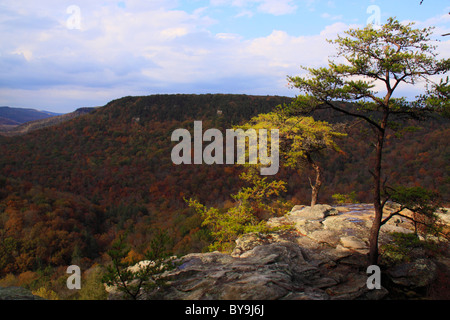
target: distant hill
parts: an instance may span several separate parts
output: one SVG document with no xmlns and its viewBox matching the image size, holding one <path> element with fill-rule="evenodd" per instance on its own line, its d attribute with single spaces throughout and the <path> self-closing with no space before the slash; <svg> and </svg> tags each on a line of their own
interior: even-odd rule
<svg viewBox="0 0 450 320">
<path fill-rule="evenodd" d="M 21 124 L 30 121 L 43 119 L 55 116 L 61 115 L 61 113 L 54 113 L 46 111 L 41 111 L 33 109 L 23 108 L 14 108 L 6 106 L 2 106 L 0 109 L 0 118 L 9 119 L 17 124 Z"/>
<path fill-rule="evenodd" d="M 2 123 L 2 118 L 0 118 L 0 135 L 9 136 L 14 136 L 21 135 L 40 129 L 50 126 L 56 125 L 61 123 L 75 118 L 82 115 L 92 112 L 95 108 L 80 108 L 75 111 L 70 113 L 64 114 L 59 115 L 55 114 L 52 116 L 23 123 L 14 125 L 14 121 L 9 119 L 5 119 L 5 123 Z"/>
<path fill-rule="evenodd" d="M 11 126 L 16 126 L 20 124 L 19 122 L 6 118 L 2 117 L 0 117 L 0 126 L 4 125 Z"/>
</svg>

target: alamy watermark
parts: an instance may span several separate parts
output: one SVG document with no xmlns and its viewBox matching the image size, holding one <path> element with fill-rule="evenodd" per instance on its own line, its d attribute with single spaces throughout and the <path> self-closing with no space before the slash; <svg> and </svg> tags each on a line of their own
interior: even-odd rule
<svg viewBox="0 0 450 320">
<path fill-rule="evenodd" d="M 66 273 L 71 274 L 68 278 L 66 282 L 66 284 L 67 288 L 71 290 L 76 289 L 81 289 L 81 270 L 79 266 L 75 265 L 72 265 L 67 268 Z"/>
<path fill-rule="evenodd" d="M 368 266 L 366 273 L 371 274 L 368 278 L 366 282 L 367 288 L 371 290 L 374 289 L 381 289 L 381 271 L 379 266 L 375 265 Z"/>
<path fill-rule="evenodd" d="M 381 28 L 381 10 L 379 6 L 377 5 L 370 5 L 367 9 L 367 14 L 371 14 L 368 18 L 366 23 L 368 24 L 366 25 L 373 25 L 371 26 L 375 29 L 377 29 Z"/>
<path fill-rule="evenodd" d="M 70 15 L 66 21 L 66 27 L 71 30 L 81 30 L 81 10 L 79 6 L 75 5 L 71 5 L 67 7 L 66 12 L 66 13 Z"/>
<path fill-rule="evenodd" d="M 273 129 L 269 130 L 265 129 L 254 130 L 256 129 L 226 129 L 225 140 L 223 134 L 220 130 L 212 128 L 207 130 L 203 133 L 202 128 L 202 121 L 194 121 L 194 126 L 193 149 L 191 133 L 186 129 L 178 129 L 174 130 L 171 137 L 171 141 L 180 141 L 172 150 L 171 155 L 172 162 L 177 165 L 182 164 L 247 164 L 258 164 L 258 159 L 261 166 L 260 171 L 261 175 L 275 175 L 279 169 L 279 129 Z M 210 142 L 203 150 L 203 142 Z M 270 139 L 267 132 L 270 131 Z M 268 147 L 270 141 L 270 151 Z M 192 158 L 192 148 L 194 153 Z M 225 153 L 224 150 L 224 141 L 225 143 Z"/>
</svg>

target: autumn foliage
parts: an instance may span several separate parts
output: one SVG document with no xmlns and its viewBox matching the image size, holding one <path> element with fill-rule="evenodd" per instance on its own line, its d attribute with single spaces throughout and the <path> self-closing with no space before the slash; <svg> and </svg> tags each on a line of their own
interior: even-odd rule
<svg viewBox="0 0 450 320">
<path fill-rule="evenodd" d="M 242 168 L 232 165 L 174 165 L 169 158 L 174 143 L 170 141 L 171 132 L 179 127 L 192 130 L 194 120 L 202 120 L 204 129 L 213 128 L 224 130 L 246 122 L 258 114 L 270 112 L 278 105 L 291 102 L 290 98 L 282 97 L 231 95 L 156 95 L 144 97 L 127 97 L 113 101 L 91 113 L 57 126 L 47 128 L 19 137 L 0 137 L 0 276 L 67 266 L 75 262 L 86 267 L 103 260 L 111 244 L 127 230 L 127 241 L 133 249 L 133 257 L 142 256 L 158 229 L 167 230 L 172 251 L 178 254 L 206 250 L 212 241 L 211 232 L 203 223 L 201 215 L 191 210 L 183 199 L 195 198 L 202 204 L 226 211 L 236 205 L 230 195 L 237 194 L 248 183 L 239 179 Z M 393 131 L 387 138 L 385 152 L 386 175 L 390 181 L 402 180 L 409 186 L 420 186 L 439 192 L 445 200 L 449 198 L 448 181 L 449 128 L 446 120 L 431 119 L 425 122 L 409 124 L 419 126 L 420 130 L 406 132 L 400 141 Z M 367 129 L 351 119 L 324 111 L 315 115 L 315 120 L 347 124 L 347 136 L 339 141 L 342 153 L 328 152 L 320 160 L 323 170 L 324 183 L 321 192 L 321 203 L 332 203 L 332 194 L 356 192 L 356 201 L 370 202 L 370 176 L 366 161 L 370 159 L 370 149 L 366 142 Z M 294 204 L 310 204 L 311 192 L 308 178 L 314 173 L 307 169 L 300 173 L 282 166 L 274 179 L 285 181 L 286 192 L 280 196 Z"/>
</svg>

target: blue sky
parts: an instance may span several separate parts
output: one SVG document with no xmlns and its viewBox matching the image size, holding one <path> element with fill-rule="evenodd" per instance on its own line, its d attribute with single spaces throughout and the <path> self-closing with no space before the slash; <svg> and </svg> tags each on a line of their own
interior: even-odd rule
<svg viewBox="0 0 450 320">
<path fill-rule="evenodd" d="M 415 21 L 418 27 L 435 26 L 436 38 L 440 39 L 438 49 L 441 58 L 450 57 L 450 37 L 439 37 L 442 33 L 450 32 L 450 0 L 426 0 L 419 6 L 420 0 L 366 0 L 358 1 L 324 0 L 197 0 L 190 1 L 172 0 L 102 0 L 98 1 L 76 0 L 44 0 L 38 1 L 0 0 L 0 105 L 33 108 L 57 112 L 70 112 L 80 107 L 101 106 L 114 99 L 130 95 L 145 95 L 163 93 L 233 93 L 295 96 L 298 92 L 287 87 L 286 76 L 300 74 L 300 65 L 317 67 L 326 65 L 328 58 L 334 54 L 334 47 L 326 42 L 351 27 L 364 27 L 369 20 L 385 22 L 388 17 L 395 16 L 401 21 Z M 421 92 L 421 86 L 400 88 L 398 94 L 412 97 Z"/>
</svg>

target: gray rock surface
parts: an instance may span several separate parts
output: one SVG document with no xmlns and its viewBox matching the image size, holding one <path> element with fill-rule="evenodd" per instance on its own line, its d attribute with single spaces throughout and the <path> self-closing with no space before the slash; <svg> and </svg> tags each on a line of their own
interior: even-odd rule
<svg viewBox="0 0 450 320">
<path fill-rule="evenodd" d="M 306 219 L 310 220 L 319 219 L 323 219 L 329 216 L 336 215 L 339 213 L 336 209 L 329 205 L 318 204 L 313 207 L 298 206 L 294 206 L 294 207 L 288 215 L 288 220 L 295 222 L 298 220 L 304 220 Z"/>
<path fill-rule="evenodd" d="M 434 279 L 435 279 L 436 275 L 437 266 L 434 262 L 427 259 L 418 259 L 412 262 L 403 263 L 395 267 L 388 271 L 392 281 L 396 284 L 413 289 L 416 288 L 425 287 L 431 284 Z"/>
<path fill-rule="evenodd" d="M 179 268 L 164 275 L 169 280 L 167 286 L 142 295 L 141 299 L 218 299 L 247 300 L 297 299 L 301 300 L 382 299 L 390 292 L 385 288 L 368 290 L 366 282 L 368 278 L 367 269 L 368 237 L 374 213 L 372 206 L 362 204 L 336 207 L 325 205 L 316 205 L 313 209 L 303 206 L 295 206 L 291 212 L 282 217 L 269 219 L 268 225 L 274 227 L 291 227 L 286 229 L 268 234 L 252 233 L 246 234 L 237 239 L 235 249 L 229 254 L 217 252 L 189 254 L 179 259 Z M 418 288 L 430 285 L 436 277 L 436 265 L 425 257 L 405 264 L 401 264 L 387 273 L 395 285 L 411 288 Z M 415 228 L 407 219 L 392 220 L 380 229 L 380 246 L 392 240 L 391 231 L 410 232 Z M 117 292 L 110 292 L 110 299 L 121 298 Z"/>
<path fill-rule="evenodd" d="M 263 244 L 259 244 L 249 250 L 233 256 L 217 252 L 198 254 L 190 254 L 182 258 L 180 266 L 168 275 L 171 280 L 168 286 L 158 291 L 143 295 L 141 299 L 146 299 L 219 300 L 264 300 L 287 299 L 326 300 L 330 299 L 367 298 L 370 291 L 366 287 L 365 282 L 367 278 L 363 273 L 358 273 L 358 286 L 353 286 L 355 275 L 347 276 L 348 271 L 341 267 L 341 272 L 333 274 L 308 259 L 300 245 L 289 241 L 277 241 L 269 244 L 273 239 L 269 239 L 261 235 Z M 252 236 L 257 237 L 257 233 Z"/>
<path fill-rule="evenodd" d="M 0 300 L 46 300 L 38 296 L 33 295 L 30 291 L 24 288 L 20 287 L 0 287 Z"/>
</svg>

